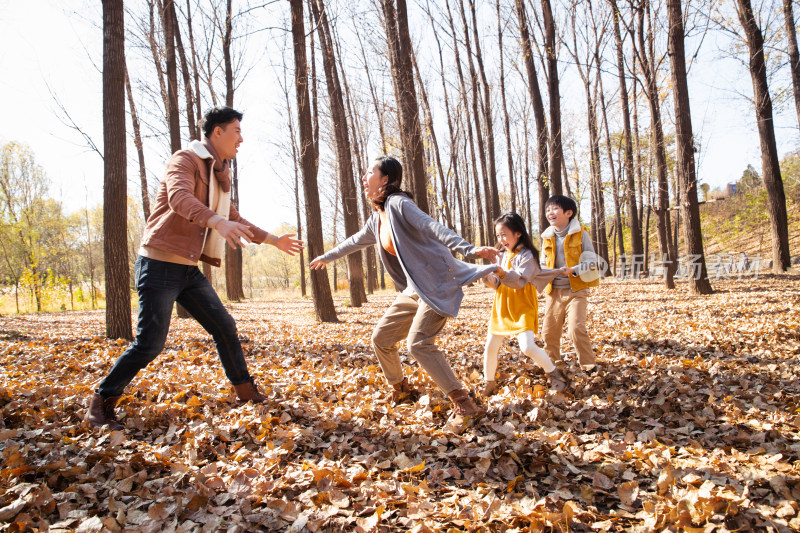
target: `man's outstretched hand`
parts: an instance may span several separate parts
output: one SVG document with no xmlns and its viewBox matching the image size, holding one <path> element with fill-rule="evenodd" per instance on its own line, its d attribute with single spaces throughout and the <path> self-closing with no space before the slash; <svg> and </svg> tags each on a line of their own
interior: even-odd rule
<svg viewBox="0 0 800 533">
<path fill-rule="evenodd" d="M 251 243 L 253 238 L 253 233 L 246 225 L 236 222 L 228 220 L 221 220 L 215 227 L 215 229 L 227 242 L 232 248 L 243 247 L 242 238 L 247 243 Z"/>
<path fill-rule="evenodd" d="M 290 255 L 294 255 L 304 249 L 304 242 L 293 238 L 296 234 L 285 234 L 280 236 L 275 244 L 277 248 Z"/>
<path fill-rule="evenodd" d="M 482 247 L 478 247 L 475 252 L 476 255 L 493 263 L 494 263 L 500 252 L 499 250 L 493 247 L 484 246 Z"/>
</svg>

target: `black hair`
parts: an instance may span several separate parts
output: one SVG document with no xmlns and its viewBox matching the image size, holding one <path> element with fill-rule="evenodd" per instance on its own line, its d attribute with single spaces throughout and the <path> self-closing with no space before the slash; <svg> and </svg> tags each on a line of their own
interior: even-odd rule
<svg viewBox="0 0 800 533">
<path fill-rule="evenodd" d="M 545 204 L 545 208 L 550 205 L 555 205 L 561 208 L 565 212 L 571 210 L 573 214 L 569 217 L 571 222 L 578 212 L 578 207 L 576 203 L 573 199 L 566 196 L 560 195 L 554 195 L 547 199 Z"/>
<path fill-rule="evenodd" d="M 207 110 L 202 119 L 200 125 L 206 137 L 210 137 L 217 126 L 224 127 L 235 120 L 241 121 L 243 117 L 243 114 L 227 106 L 218 106 L 211 109 Z"/>
<path fill-rule="evenodd" d="M 409 192 L 401 189 L 403 171 L 401 163 L 396 159 L 390 156 L 383 155 L 374 159 L 378 164 L 378 169 L 381 174 L 388 177 L 388 181 L 381 189 L 377 198 L 373 199 L 373 204 L 378 208 L 382 210 L 388 197 L 393 194 L 404 194 L 410 198 L 414 198 Z"/>
<path fill-rule="evenodd" d="M 514 233 L 521 233 L 515 249 L 519 249 L 521 247 L 529 249 L 532 253 L 537 264 L 539 263 L 539 251 L 534 245 L 530 236 L 526 228 L 525 222 L 521 216 L 515 212 L 510 212 L 500 216 L 494 220 L 494 225 L 501 224 L 505 226 L 509 230 Z"/>
</svg>

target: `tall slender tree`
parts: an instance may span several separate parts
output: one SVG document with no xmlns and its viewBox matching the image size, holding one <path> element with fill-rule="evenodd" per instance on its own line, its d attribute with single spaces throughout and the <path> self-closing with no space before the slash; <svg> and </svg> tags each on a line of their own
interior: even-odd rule
<svg viewBox="0 0 800 533">
<path fill-rule="evenodd" d="M 635 10 L 637 17 L 636 32 L 638 45 L 633 48 L 643 74 L 645 95 L 648 101 L 651 121 L 651 147 L 656 165 L 657 179 L 657 232 L 665 285 L 669 289 L 675 288 L 674 275 L 677 268 L 677 255 L 674 243 L 669 234 L 670 226 L 668 170 L 665 142 L 661 113 L 661 100 L 657 80 L 657 60 L 655 50 L 655 41 L 649 0 L 638 0 Z M 645 19 L 647 22 L 647 43 L 645 43 Z"/>
<path fill-rule="evenodd" d="M 488 180 L 490 200 L 491 209 L 490 215 L 491 221 L 500 216 L 499 190 L 497 180 L 497 174 L 495 156 L 495 145 L 491 95 L 489 83 L 487 79 L 478 31 L 478 24 L 474 0 L 469 0 L 472 23 L 472 28 L 476 60 L 480 77 L 483 96 L 483 113 L 486 132 L 486 139 L 488 170 Z M 489 235 L 488 242 L 493 242 L 493 235 Z M 493 229 L 488 230 L 493 233 Z"/>
<path fill-rule="evenodd" d="M 415 202 L 423 212 L 430 213 L 427 195 L 427 179 L 418 104 L 411 59 L 412 47 L 408 23 L 406 0 L 381 0 L 385 23 L 390 59 L 392 76 L 398 101 L 401 135 L 406 160 L 404 165 L 414 185 Z"/>
<path fill-rule="evenodd" d="M 125 85 L 131 117 L 134 134 L 134 142 L 137 152 L 143 213 L 145 222 L 149 218 L 150 212 L 150 203 L 146 169 L 144 156 L 143 143 L 140 128 L 140 124 L 133 95 L 128 71 L 126 65 L 125 74 Z"/>
<path fill-rule="evenodd" d="M 768 86 L 763 34 L 755 18 L 750 0 L 736 0 L 737 15 L 744 30 L 749 52 L 749 68 L 752 81 L 761 152 L 763 178 L 768 198 L 767 209 L 771 224 L 772 250 L 772 263 L 774 272 L 779 273 L 788 270 L 790 266 L 790 254 L 788 234 L 788 221 L 785 194 L 780 169 L 773 119 L 773 108 Z"/>
<path fill-rule="evenodd" d="M 560 103 L 560 92 L 558 72 L 558 60 L 556 48 L 556 27 L 550 0 L 542 0 L 542 17 L 544 22 L 545 52 L 545 58 L 549 99 L 550 151 L 550 165 L 549 170 L 550 190 L 551 194 L 558 195 L 563 194 L 562 181 L 562 169 L 564 165 L 563 145 L 562 140 Z"/>
<path fill-rule="evenodd" d="M 792 79 L 793 93 L 798 119 L 798 125 L 800 125 L 800 53 L 798 50 L 798 44 L 795 21 L 793 10 L 793 0 L 783 0 L 782 2 L 787 40 L 787 48 L 791 78 Z"/>
<path fill-rule="evenodd" d="M 106 294 L 106 337 L 132 340 L 129 266 L 127 244 L 127 165 L 125 119 L 125 61 L 124 44 L 125 40 L 123 0 L 103 0 L 103 76 L 104 198 L 104 213 L 103 217 Z"/>
<path fill-rule="evenodd" d="M 626 186 L 625 194 L 627 201 L 631 248 L 634 259 L 632 263 L 633 275 L 637 277 L 642 266 L 643 254 L 643 245 L 642 234 L 636 196 L 633 148 L 629 100 L 625 69 L 624 46 L 620 30 L 619 19 L 620 15 L 616 0 L 608 0 L 611 8 L 616 49 L 617 67 L 620 89 L 620 105 L 623 121 L 624 155 Z"/>
<path fill-rule="evenodd" d="M 549 226 L 545 213 L 544 205 L 547 199 L 546 191 L 549 187 L 547 181 L 549 173 L 548 154 L 548 137 L 544 111 L 544 107 L 535 67 L 529 28 L 524 0 L 516 0 L 516 9 L 519 25 L 522 50 L 528 81 L 528 87 L 533 108 L 536 127 L 537 149 L 538 158 L 536 175 L 539 191 L 539 210 L 538 219 L 540 233 Z"/>
<path fill-rule="evenodd" d="M 323 63 L 334 131 L 342 204 L 342 210 L 346 238 L 360 231 L 360 221 L 357 194 L 354 182 L 350 139 L 342 89 L 340 83 L 330 26 L 323 0 L 312 0 L 311 5 L 319 36 L 322 49 Z M 353 307 L 360 307 L 366 300 L 362 254 L 358 252 L 347 256 L 350 302 Z"/>
<path fill-rule="evenodd" d="M 668 33 L 670 63 L 676 126 L 677 176 L 682 199 L 681 210 L 684 220 L 684 238 L 688 253 L 692 260 L 693 271 L 689 274 L 689 285 L 691 292 L 698 294 L 709 294 L 713 292 L 708 276 L 705 259 L 697 193 L 697 184 L 694 153 L 694 143 L 686 69 L 684 45 L 684 28 L 680 0 L 667 0 L 667 9 L 669 26 Z"/>
<path fill-rule="evenodd" d="M 308 67 L 306 56 L 306 31 L 304 25 L 303 0 L 290 0 L 295 71 L 296 104 L 298 109 L 298 119 L 300 139 L 300 157 L 302 170 L 306 220 L 308 253 L 311 258 L 321 255 L 324 251 L 316 161 L 317 155 L 313 137 L 309 92 Z M 317 319 L 326 322 L 338 322 L 333 302 L 327 273 L 322 270 L 310 270 L 312 294 Z"/>
<path fill-rule="evenodd" d="M 504 123 L 504 130 L 506 141 L 506 154 L 509 176 L 509 187 L 511 210 L 513 212 L 517 212 L 517 203 L 514 170 L 514 164 L 512 152 L 512 141 L 510 129 L 510 120 L 506 97 L 504 62 L 503 31 L 503 24 L 500 7 L 500 0 L 496 0 L 496 6 L 498 29 L 498 49 L 500 89 Z"/>
</svg>

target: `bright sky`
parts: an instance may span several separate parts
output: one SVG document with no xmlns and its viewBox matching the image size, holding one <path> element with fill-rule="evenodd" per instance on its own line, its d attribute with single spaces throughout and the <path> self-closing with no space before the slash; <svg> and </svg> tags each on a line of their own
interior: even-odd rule
<svg viewBox="0 0 800 533">
<path fill-rule="evenodd" d="M 51 196 L 63 201 L 68 212 L 102 203 L 103 164 L 97 153 L 87 150 L 80 135 L 63 124 L 50 90 L 102 150 L 102 77 L 92 61 L 101 62 L 101 3 L 87 0 L 66 4 L 53 0 L 22 2 L 0 0 L 0 62 L 4 75 L 0 77 L 0 101 L 5 102 L 0 142 L 15 140 L 29 145 L 53 182 Z M 694 128 L 702 147 L 698 160 L 699 179 L 717 187 L 738 179 L 749 163 L 760 171 L 760 152 L 752 106 L 736 93 L 751 95 L 750 75 L 738 61 L 720 59 L 716 46 L 709 38 L 690 73 L 690 91 Z M 264 229 L 273 230 L 282 222 L 294 223 L 294 202 L 286 183 L 293 178 L 292 169 L 273 142 L 275 138 L 286 134 L 281 109 L 283 102 L 276 84 L 275 58 L 259 60 L 236 94 L 237 106 L 245 112 L 243 131 L 245 139 L 239 157 L 244 176 L 241 183 L 241 213 Z M 780 157 L 800 146 L 800 137 L 793 105 L 786 105 L 775 118 Z M 586 113 L 579 79 L 563 74 L 562 105 L 566 113 Z M 139 195 L 136 155 L 131 143 L 128 159 L 130 191 L 133 196 Z M 155 150 L 147 154 L 147 167 L 153 176 L 160 176 L 167 156 Z M 430 30 L 428 25 L 412 25 L 413 39 L 422 41 Z M 488 19 L 484 33 L 487 40 L 496 38 L 496 23 Z M 497 148 L 497 170 L 505 172 L 504 149 Z M 433 109 L 438 123 L 444 122 L 442 109 Z M 497 123 L 498 138 L 502 141 L 502 127 Z M 411 2 L 408 9 L 419 11 L 415 3 Z M 562 63 L 570 57 L 562 51 Z M 437 64 L 431 59 L 422 64 Z M 283 38 L 278 30 L 275 40 Z"/>
</svg>

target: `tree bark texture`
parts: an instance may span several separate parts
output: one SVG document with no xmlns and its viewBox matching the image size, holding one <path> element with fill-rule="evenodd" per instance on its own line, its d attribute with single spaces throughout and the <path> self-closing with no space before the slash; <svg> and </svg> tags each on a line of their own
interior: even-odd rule
<svg viewBox="0 0 800 533">
<path fill-rule="evenodd" d="M 660 105 L 660 98 L 657 85 L 656 74 L 654 66 L 655 62 L 652 26 L 648 28 L 648 40 L 649 46 L 645 46 L 644 33 L 644 26 L 645 14 L 649 15 L 649 4 L 646 0 L 638 8 L 638 15 L 637 38 L 639 44 L 637 54 L 642 71 L 645 78 L 645 92 L 649 106 L 651 118 L 651 146 L 656 164 L 658 193 L 656 213 L 657 219 L 657 232 L 661 257 L 661 265 L 664 270 L 664 280 L 666 288 L 671 289 L 675 288 L 674 275 L 677 268 L 677 257 L 673 241 L 670 236 L 670 225 L 668 172 Z"/>
<path fill-rule="evenodd" d="M 785 194 L 780 169 L 774 127 L 772 102 L 768 86 L 763 34 L 755 19 L 750 0 L 737 0 L 737 14 L 744 30 L 749 51 L 749 68 L 752 81 L 762 160 L 762 174 L 768 197 L 768 210 L 771 226 L 773 272 L 778 273 L 788 270 L 790 266 L 790 255 L 788 235 L 788 224 Z"/>
<path fill-rule="evenodd" d="M 303 0 L 290 0 L 295 71 L 296 100 L 298 109 L 298 122 L 300 137 L 300 156 L 303 179 L 307 236 L 307 246 L 309 257 L 317 257 L 324 253 L 323 237 L 316 164 L 317 155 L 314 143 L 311 116 L 303 9 Z M 330 288 L 327 272 L 323 270 L 310 270 L 312 295 L 315 306 L 315 313 L 318 320 L 326 322 L 338 322 Z"/>
<path fill-rule="evenodd" d="M 141 133 L 139 119 L 137 114 L 127 67 L 125 69 L 125 85 L 134 133 L 134 142 L 137 152 L 141 190 L 141 195 L 144 219 L 146 222 L 150 215 L 150 203 L 149 194 Z"/>
<path fill-rule="evenodd" d="M 697 192 L 697 184 L 694 153 L 694 144 L 686 70 L 684 43 L 684 30 L 680 0 L 667 0 L 667 8 L 669 25 L 668 36 L 671 73 L 676 126 L 677 175 L 682 198 L 681 205 L 684 221 L 684 238 L 693 269 L 689 276 L 690 291 L 696 294 L 709 294 L 713 292 L 709 279 L 705 260 Z"/>
<path fill-rule="evenodd" d="M 541 0 L 544 23 L 545 49 L 545 62 L 547 66 L 547 81 L 549 97 L 550 137 L 550 165 L 549 169 L 550 191 L 553 195 L 563 195 L 562 178 L 562 168 L 564 164 L 563 148 L 561 126 L 560 101 L 560 91 L 557 64 L 558 60 L 556 52 L 556 29 L 550 0 Z"/>
<path fill-rule="evenodd" d="M 549 186 L 546 182 L 549 174 L 548 151 L 548 136 L 543 103 L 536 73 L 530 36 L 524 0 L 516 0 L 516 9 L 519 25 L 523 54 L 528 80 L 528 86 L 532 103 L 537 133 L 537 152 L 538 156 L 537 169 L 537 180 L 539 192 L 539 232 L 544 231 L 549 225 L 545 215 L 544 205 L 547 199 Z"/>
<path fill-rule="evenodd" d="M 425 214 L 430 212 L 427 194 L 427 180 L 418 105 L 411 60 L 411 49 L 412 45 L 408 25 L 406 0 L 381 0 L 384 15 L 386 23 L 387 41 L 390 52 L 391 70 L 397 93 L 401 134 L 405 155 L 404 167 L 414 185 L 415 203 Z"/>
<path fill-rule="evenodd" d="M 130 285 L 127 239 L 127 170 L 125 116 L 125 96 L 124 9 L 122 0 L 103 0 L 103 107 L 104 167 L 104 245 L 106 292 L 106 337 L 132 339 Z"/>
<path fill-rule="evenodd" d="M 800 53 L 798 50 L 798 45 L 797 36 L 793 11 L 793 0 L 783 0 L 783 9 L 785 21 L 785 28 L 787 36 L 788 53 L 789 65 L 792 79 L 793 93 L 798 119 L 798 125 L 800 125 Z"/>
<path fill-rule="evenodd" d="M 613 25 L 615 37 L 617 64 L 621 99 L 620 104 L 623 120 L 624 154 L 626 185 L 625 195 L 627 200 L 629 224 L 631 235 L 631 250 L 635 259 L 632 264 L 634 277 L 638 277 L 641 265 L 638 260 L 643 254 L 643 244 L 640 220 L 636 198 L 635 177 L 633 155 L 633 149 L 630 110 L 625 69 L 623 47 L 618 17 L 620 16 L 616 0 L 609 0 L 612 9 Z"/>
<path fill-rule="evenodd" d="M 336 146 L 342 203 L 342 210 L 346 239 L 360 230 L 360 221 L 357 194 L 354 182 L 350 140 L 342 90 L 340 85 L 330 28 L 323 0 L 312 0 L 312 9 L 317 27 L 323 54 L 323 67 L 325 71 L 327 92 L 328 92 Z M 366 300 L 362 254 L 358 252 L 347 255 L 350 305 L 359 308 Z"/>
</svg>

